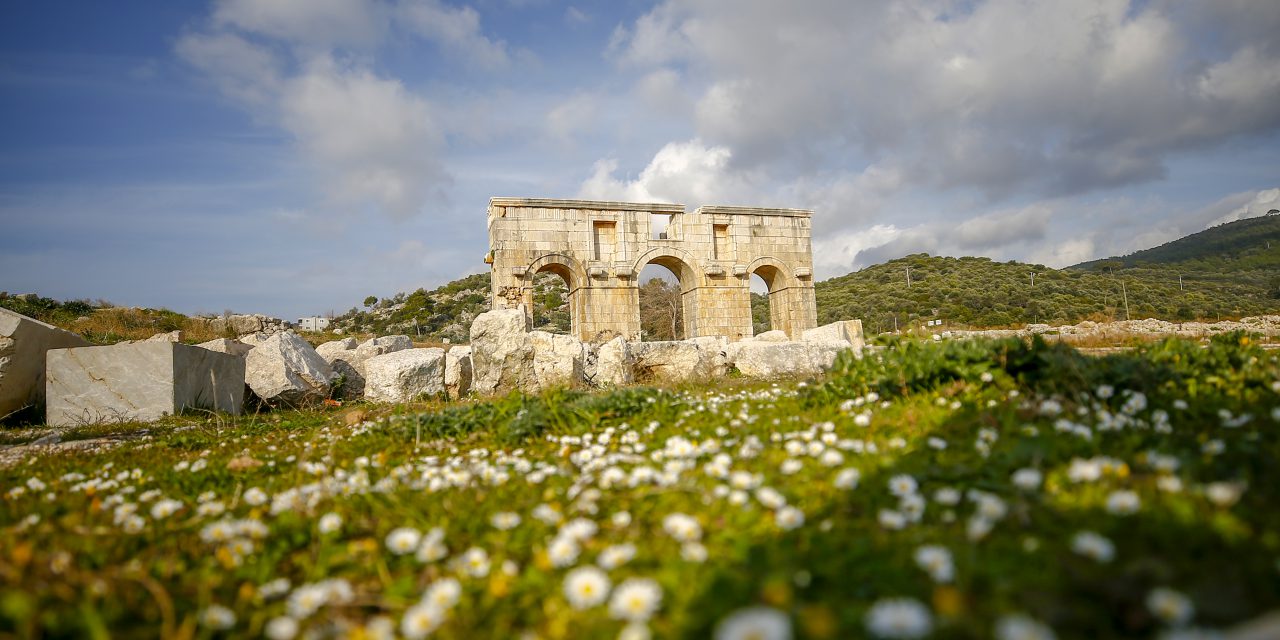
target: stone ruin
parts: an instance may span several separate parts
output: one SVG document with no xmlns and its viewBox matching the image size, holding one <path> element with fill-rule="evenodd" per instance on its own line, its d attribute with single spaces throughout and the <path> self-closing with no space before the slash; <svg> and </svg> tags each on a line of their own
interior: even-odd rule
<svg viewBox="0 0 1280 640">
<path fill-rule="evenodd" d="M 811 243 L 811 210 L 705 206 L 687 214 L 683 205 L 494 197 L 489 202 L 488 223 L 494 309 L 523 308 L 529 314 L 533 307 L 534 277 L 544 271 L 559 275 L 566 281 L 573 336 L 597 344 L 619 335 L 629 341 L 640 340 L 639 275 L 649 263 L 666 267 L 677 276 L 682 298 L 685 337 L 722 336 L 733 342 L 753 336 L 749 276 L 758 274 L 768 286 L 772 328 L 794 339 L 816 326 Z"/>
<path fill-rule="evenodd" d="M 0 308 L 0 416 L 44 404 L 46 424 L 61 427 L 107 421 L 150 420 L 194 409 L 238 414 L 248 406 L 290 407 L 314 405 L 330 397 L 401 403 L 424 397 L 459 397 L 518 389 L 529 393 L 556 386 L 611 386 L 639 382 L 686 382 L 711 380 L 734 371 L 757 378 L 818 374 L 830 366 L 839 352 L 862 347 L 862 325 L 857 319 L 816 327 L 809 210 L 703 207 L 690 214 L 679 205 L 493 198 L 488 213 L 494 308 L 474 318 L 470 329 L 471 345 L 416 349 L 408 336 L 382 336 L 359 342 L 351 337 L 314 347 L 281 323 L 261 316 L 229 316 L 210 320 L 216 330 L 239 335 L 192 346 L 182 344 L 180 331 L 107 346 L 91 346 L 74 334 Z M 668 267 L 680 281 L 686 340 L 640 342 L 639 274 L 648 263 Z M 534 276 L 549 270 L 568 283 L 572 336 L 530 330 Z M 773 330 L 753 337 L 749 277 L 758 273 L 768 286 Z"/>
</svg>

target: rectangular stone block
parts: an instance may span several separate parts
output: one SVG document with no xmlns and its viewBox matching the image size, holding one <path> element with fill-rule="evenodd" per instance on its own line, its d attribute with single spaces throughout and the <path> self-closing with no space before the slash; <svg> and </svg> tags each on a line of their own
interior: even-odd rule
<svg viewBox="0 0 1280 640">
<path fill-rule="evenodd" d="M 46 352 L 52 349 L 87 346 L 88 342 L 81 336 L 0 307 L 0 419 L 27 407 L 40 407 L 45 401 L 45 382 Z"/>
<path fill-rule="evenodd" d="M 245 358 L 183 344 L 154 342 L 51 350 L 46 357 L 46 422 L 52 426 L 70 426 L 106 422 L 155 420 L 190 409 L 204 409 L 239 414 L 243 406 L 245 383 Z"/>
</svg>

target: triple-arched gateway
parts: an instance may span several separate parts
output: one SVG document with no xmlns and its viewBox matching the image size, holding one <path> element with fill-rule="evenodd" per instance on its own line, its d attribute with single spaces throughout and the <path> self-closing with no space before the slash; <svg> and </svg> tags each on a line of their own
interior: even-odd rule
<svg viewBox="0 0 1280 640">
<path fill-rule="evenodd" d="M 685 337 L 724 336 L 735 341 L 752 335 L 749 276 L 758 274 L 768 286 L 772 328 L 781 330 L 794 339 L 816 325 L 816 306 L 812 279 L 811 210 L 705 206 L 686 214 L 683 205 L 519 198 L 490 198 L 488 222 L 494 308 L 533 308 L 534 277 L 541 272 L 554 272 L 568 284 L 572 333 L 582 340 L 595 341 L 618 335 L 630 340 L 640 339 L 639 276 L 649 263 L 668 267 L 679 280 L 682 298 Z"/>
</svg>

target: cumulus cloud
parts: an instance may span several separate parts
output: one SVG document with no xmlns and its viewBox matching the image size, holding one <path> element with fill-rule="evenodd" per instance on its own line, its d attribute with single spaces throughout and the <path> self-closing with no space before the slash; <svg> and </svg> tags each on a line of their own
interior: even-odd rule
<svg viewBox="0 0 1280 640">
<path fill-rule="evenodd" d="M 578 197 L 593 199 L 678 203 L 695 206 L 706 204 L 732 204 L 749 203 L 759 200 L 759 193 L 752 187 L 749 176 L 730 167 L 731 151 L 724 146 L 709 146 L 697 139 L 670 143 L 660 149 L 635 180 L 619 179 L 615 175 L 619 165 L 615 159 L 601 160 L 595 163 L 592 174 L 580 187 Z"/>
<path fill-rule="evenodd" d="M 377 210 L 402 218 L 420 212 L 429 198 L 438 197 L 449 180 L 440 160 L 444 147 L 443 121 L 431 104 L 394 77 L 377 73 L 368 66 L 368 54 L 397 33 L 427 40 L 476 67 L 497 68 L 509 62 L 506 43 L 484 36 L 477 12 L 469 7 L 454 7 L 438 0 L 219 0 L 204 28 L 185 34 L 174 46 L 179 56 L 209 78 L 225 96 L 246 109 L 258 120 L 291 133 L 303 158 L 316 172 L 317 188 L 329 201 L 329 209 L 358 212 Z"/>
<path fill-rule="evenodd" d="M 1280 187 L 1264 190 L 1243 192 L 1228 196 L 1208 206 L 1193 214 L 1193 218 L 1198 219 L 1210 218 L 1203 228 L 1207 228 L 1238 220 L 1266 215 L 1273 210 L 1280 210 Z"/>
<path fill-rule="evenodd" d="M 331 60 L 321 60 L 312 64 L 306 72 L 288 82 L 283 90 L 280 105 L 284 126 L 294 135 L 308 160 L 328 176 L 326 189 L 340 202 L 347 205 L 373 204 L 394 215 L 403 217 L 417 213 L 431 192 L 431 185 L 440 183 L 445 175 L 436 158 L 442 138 L 433 123 L 428 103 L 407 91 L 399 81 L 379 77 L 364 69 L 344 69 Z"/>
<path fill-rule="evenodd" d="M 1131 4 L 1126 0 L 1076 2 L 1005 0 L 958 3 L 924 0 L 902 3 L 819 0 L 799 4 L 752 0 L 727 4 L 702 0 L 668 0 L 616 33 L 610 50 L 620 65 L 633 69 L 681 67 L 704 81 L 696 117 L 697 132 L 709 144 L 730 147 L 736 165 L 781 167 L 781 161 L 842 161 L 852 154 L 901 169 L 913 184 L 941 189 L 971 188 L 998 199 L 1018 192 L 1042 196 L 1073 195 L 1161 178 L 1170 154 L 1216 145 L 1233 138 L 1273 130 L 1280 125 L 1280 54 L 1272 31 L 1247 25 L 1278 23 L 1280 3 L 1212 3 L 1213 10 L 1185 10 L 1172 3 Z"/>
</svg>

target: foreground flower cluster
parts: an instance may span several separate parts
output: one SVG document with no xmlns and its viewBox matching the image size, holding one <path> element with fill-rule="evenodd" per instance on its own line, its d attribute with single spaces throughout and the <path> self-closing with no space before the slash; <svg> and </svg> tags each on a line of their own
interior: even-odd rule
<svg viewBox="0 0 1280 640">
<path fill-rule="evenodd" d="M 1009 345 L 992 344 L 983 352 L 950 353 L 944 344 L 843 363 L 827 380 L 714 389 L 618 391 L 611 395 L 508 399 L 430 414 L 405 413 L 349 424 L 337 414 L 296 413 L 226 425 L 177 426 L 95 455 L 34 456 L 1 471 L 0 618 L 8 628 L 83 636 L 95 628 L 163 636 L 428 638 L 517 637 L 922 638 L 934 635 L 1015 638 L 1143 636 L 1201 638 L 1280 605 L 1280 541 L 1276 539 L 1280 410 L 1276 360 L 1246 344 L 1214 345 L 1212 358 L 1166 385 L 1132 374 L 1195 345 L 1169 345 L 1111 361 L 1073 361 L 1072 368 L 1098 368 L 1070 384 L 1011 371 Z M 892 372 L 893 358 L 916 358 L 917 373 Z M 443 415 L 456 434 L 430 438 Z M 508 424 L 536 425 L 512 437 Z"/>
</svg>

